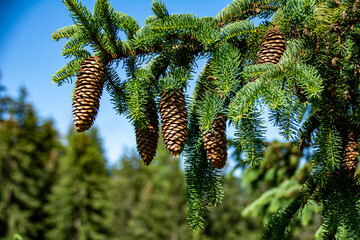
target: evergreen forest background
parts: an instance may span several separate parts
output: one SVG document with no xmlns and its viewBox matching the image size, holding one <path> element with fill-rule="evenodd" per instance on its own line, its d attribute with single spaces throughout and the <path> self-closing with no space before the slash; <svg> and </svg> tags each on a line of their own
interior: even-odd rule
<svg viewBox="0 0 360 240">
<path fill-rule="evenodd" d="M 196 232 L 190 231 L 186 217 L 186 205 L 185 176 L 179 160 L 172 159 L 163 145 L 159 146 L 158 153 L 151 167 L 146 167 L 140 159 L 135 150 L 131 149 L 111 166 L 106 161 L 98 131 L 94 128 L 84 134 L 75 133 L 72 125 L 65 140 L 60 137 L 51 120 L 40 119 L 27 98 L 25 89 L 21 89 L 17 98 L 7 97 L 4 87 L 0 88 L 0 239 L 38 239 L 66 240 L 79 239 L 169 239 L 173 240 L 188 239 L 259 239 L 264 224 L 271 215 L 289 204 L 299 192 L 303 183 L 312 170 L 309 161 L 312 156 L 300 152 L 294 143 L 267 142 L 264 161 L 258 168 L 246 168 L 240 151 L 235 149 L 230 139 L 229 144 L 231 153 L 230 158 L 237 163 L 236 167 L 224 170 L 224 198 L 222 204 L 208 212 L 205 229 Z M 315 200 L 304 208 L 298 221 L 293 223 L 292 231 L 296 239 L 313 239 L 321 232 L 318 206 Z M 240 169 L 242 178 L 233 172 Z"/>
</svg>

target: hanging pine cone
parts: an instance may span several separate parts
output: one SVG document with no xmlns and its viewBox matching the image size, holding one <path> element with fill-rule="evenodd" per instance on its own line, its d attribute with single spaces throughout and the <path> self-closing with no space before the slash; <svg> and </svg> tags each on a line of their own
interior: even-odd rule
<svg viewBox="0 0 360 240">
<path fill-rule="evenodd" d="M 136 139 L 137 145 L 137 149 L 139 153 L 145 164 L 145 165 L 149 165 L 153 159 L 156 153 L 158 141 L 159 133 L 159 127 L 158 116 L 156 110 L 155 103 L 156 102 L 152 101 L 147 104 L 146 108 L 148 116 L 149 121 L 147 126 L 143 129 L 135 126 Z"/>
<path fill-rule="evenodd" d="M 262 43 L 260 47 L 260 51 L 258 53 L 258 58 L 257 62 L 258 64 L 265 63 L 270 63 L 277 64 L 286 48 L 286 39 L 283 33 L 281 32 L 275 27 L 276 28 L 269 29 L 265 35 L 262 40 Z"/>
<path fill-rule="evenodd" d="M 226 162 L 227 156 L 227 148 L 226 131 L 225 133 L 226 127 L 226 119 L 225 115 L 221 114 L 220 114 L 218 118 L 214 120 L 212 130 L 210 130 L 207 134 L 203 135 L 203 140 L 204 146 L 207 156 L 212 163 L 213 163 L 214 167 L 219 169 L 223 168 Z"/>
<path fill-rule="evenodd" d="M 354 172 L 356 168 L 357 163 L 358 151 L 358 142 L 356 141 L 355 134 L 351 131 L 348 137 L 347 143 L 344 150 L 343 159 L 343 164 L 342 162 L 343 168 L 344 168 L 350 172 Z"/>
<path fill-rule="evenodd" d="M 81 67 L 77 75 L 77 78 L 74 96 L 73 99 L 73 117 L 75 128 L 77 132 L 82 132 L 88 130 L 92 125 L 97 115 L 99 107 L 99 103 L 103 88 L 104 82 L 105 70 L 105 66 L 99 57 L 94 56 L 86 59 L 82 62 Z"/>
<path fill-rule="evenodd" d="M 185 105 L 184 93 L 180 90 L 176 91 L 172 90 L 162 94 L 161 97 L 160 109 L 162 128 L 162 134 L 165 146 L 174 158 L 177 158 L 181 153 L 184 146 L 187 133 L 187 111 Z"/>
</svg>

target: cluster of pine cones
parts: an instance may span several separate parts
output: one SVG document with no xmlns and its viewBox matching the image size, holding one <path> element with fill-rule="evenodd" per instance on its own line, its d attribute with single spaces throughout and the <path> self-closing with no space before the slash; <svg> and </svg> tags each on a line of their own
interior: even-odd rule
<svg viewBox="0 0 360 240">
<path fill-rule="evenodd" d="M 82 132 L 88 130 L 92 125 L 97 115 L 99 107 L 99 103 L 104 84 L 105 72 L 106 67 L 99 57 L 95 56 L 84 60 L 78 73 L 75 91 L 73 99 L 73 118 L 75 127 L 78 132 Z M 172 90 L 161 94 L 160 110 L 162 129 L 162 135 L 166 147 L 173 157 L 177 158 L 183 150 L 187 133 L 187 114 L 184 95 L 182 90 Z M 150 164 L 156 153 L 158 139 L 159 123 L 155 102 L 153 100 L 148 102 L 146 106 L 149 122 L 145 128 L 135 127 L 137 146 L 138 152 L 146 165 Z M 208 158 L 216 168 L 223 168 L 227 159 L 226 122 L 226 116 L 220 113 L 213 123 L 212 129 L 207 133 L 203 133 L 203 138 L 204 148 Z M 266 33 L 261 44 L 257 63 L 270 63 L 277 64 L 281 56 L 285 49 L 285 37 L 277 28 L 273 28 Z"/>
</svg>

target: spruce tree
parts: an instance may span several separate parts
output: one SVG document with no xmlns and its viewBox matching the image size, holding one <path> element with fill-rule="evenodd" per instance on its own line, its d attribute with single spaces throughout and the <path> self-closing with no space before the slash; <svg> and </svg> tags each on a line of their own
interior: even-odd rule
<svg viewBox="0 0 360 240">
<path fill-rule="evenodd" d="M 0 100 L 7 100 L 2 102 L 1 109 L 5 110 L 4 118 L 0 122 L 0 181 L 1 185 L 0 192 L 0 238 L 6 237 L 10 239 L 16 232 L 27 239 L 44 239 L 44 233 L 46 230 L 44 223 L 47 216 L 43 207 L 46 203 L 54 177 L 54 173 L 57 166 L 58 157 L 60 153 L 60 145 L 58 141 L 57 132 L 53 127 L 51 121 L 40 122 L 37 117 L 33 107 L 27 103 L 25 90 L 21 90 L 21 94 L 19 99 L 15 100 L 5 97 Z"/>
<path fill-rule="evenodd" d="M 114 206 L 114 217 L 111 225 L 114 233 L 114 239 L 192 239 L 192 232 L 187 228 L 186 213 L 185 177 L 183 172 L 180 168 L 180 160 L 171 158 L 163 143 L 158 146 L 158 153 L 153 162 L 152 167 L 141 170 L 142 165 L 140 159 L 134 152 L 123 156 L 120 160 L 118 164 L 113 170 L 113 177 L 111 186 L 112 190 L 112 202 Z"/>
<path fill-rule="evenodd" d="M 312 172 L 294 201 L 274 215 L 268 223 L 262 236 L 263 239 L 291 239 L 289 227 L 310 200 L 316 198 L 321 206 L 323 239 L 348 238 L 356 239 L 360 234 L 359 193 L 359 182 L 355 174 L 358 152 L 359 102 L 359 2 L 354 0 L 340 1 L 319 1 L 299 0 L 271 1 L 235 0 L 213 17 L 199 17 L 193 14 L 170 14 L 164 3 L 154 0 L 152 4 L 153 16 L 147 18 L 143 27 L 128 15 L 115 11 L 106 0 L 97 0 L 92 13 L 79 0 L 63 0 L 75 23 L 52 34 L 54 40 L 68 38 L 62 54 L 73 59 L 53 76 L 53 81 L 60 85 L 78 72 L 83 61 L 92 55 L 99 57 L 106 66 L 104 84 L 112 96 L 116 111 L 129 117 L 135 127 L 145 128 L 149 122 L 146 106 L 157 97 L 166 96 L 168 108 L 164 111 L 171 114 L 176 121 L 166 124 L 174 136 L 186 137 L 184 149 L 190 228 L 197 229 L 204 226 L 206 208 L 220 204 L 223 195 L 220 169 L 224 162 L 221 155 L 225 155 L 224 133 L 223 128 L 217 127 L 222 116 L 236 128 L 237 144 L 241 146 L 247 165 L 257 167 L 263 159 L 265 125 L 262 116 L 265 107 L 269 110 L 270 122 L 278 127 L 285 140 L 296 140 L 301 150 L 305 144 L 314 144 L 314 157 Z M 207 63 L 195 83 L 196 87 L 189 103 L 173 104 L 169 94 L 179 91 L 180 100 L 199 58 L 205 58 Z M 117 76 L 115 69 L 122 61 L 128 78 L 122 82 Z M 176 142 L 164 135 L 171 153 L 175 148 Z M 252 21 L 255 16 L 263 20 L 256 28 Z M 119 31 L 125 32 L 127 39 L 120 41 Z M 188 122 L 187 130 L 181 126 Z M 83 47 L 90 46 L 91 53 Z"/>
<path fill-rule="evenodd" d="M 49 215 L 47 221 L 49 228 L 46 235 L 47 239 L 61 240 L 76 239 L 76 240 L 95 239 L 110 239 L 110 231 L 111 207 L 108 196 L 109 176 L 106 167 L 100 140 L 96 129 L 93 129 L 85 134 L 76 134 L 74 130 L 71 130 L 67 137 L 68 142 L 60 162 L 57 179 L 52 190 L 46 209 Z"/>
</svg>

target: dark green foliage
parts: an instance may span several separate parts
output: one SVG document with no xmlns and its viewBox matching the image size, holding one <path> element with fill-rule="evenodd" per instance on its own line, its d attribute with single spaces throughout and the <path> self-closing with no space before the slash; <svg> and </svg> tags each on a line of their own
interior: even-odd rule
<svg viewBox="0 0 360 240">
<path fill-rule="evenodd" d="M 263 121 L 261 118 L 261 111 L 257 110 L 255 107 L 251 107 L 247 113 L 242 117 L 240 123 L 238 123 L 237 128 L 235 135 L 237 139 L 236 140 L 241 150 L 244 154 L 246 158 L 247 163 L 252 167 L 256 166 L 261 162 L 264 149 L 264 137 L 265 129 L 264 131 Z"/>
<path fill-rule="evenodd" d="M 187 86 L 188 81 L 191 77 L 190 72 L 187 70 L 183 68 L 175 68 L 172 72 L 168 73 L 165 77 L 160 79 L 159 84 L 162 92 L 174 91 L 181 90 Z"/>
<path fill-rule="evenodd" d="M 202 137 L 199 133 L 199 126 L 194 112 L 191 112 L 190 125 L 191 131 L 188 133 L 187 142 L 185 149 L 185 156 L 186 158 L 185 163 L 188 203 L 188 212 L 189 210 L 188 219 L 190 228 L 196 230 L 204 227 L 205 221 L 205 216 L 208 206 L 215 206 L 220 203 L 223 196 L 221 172 L 217 169 L 216 170 L 207 158 L 202 141 Z"/>
<path fill-rule="evenodd" d="M 187 188 L 188 204 L 188 219 L 190 228 L 194 230 L 204 227 L 207 207 L 211 206 L 215 206 L 220 203 L 223 196 L 222 186 L 223 182 L 220 171 L 214 168 L 210 161 L 207 159 L 203 143 L 203 139 L 200 131 L 199 118 L 197 109 L 194 107 L 190 109 L 189 131 L 184 151 L 185 151 L 185 167 Z M 210 77 L 209 79 L 210 64 L 206 64 L 198 80 L 198 84 L 195 89 L 193 102 L 199 102 L 205 92 L 212 84 Z"/>
<path fill-rule="evenodd" d="M 205 134 L 212 129 L 213 123 L 216 118 L 217 118 L 218 114 L 222 112 L 224 104 L 224 100 L 218 95 L 214 95 L 209 92 L 203 97 L 203 100 L 198 110 L 199 121 L 200 129 L 203 134 Z"/>
<path fill-rule="evenodd" d="M 327 178 L 334 181 L 328 182 L 333 186 L 326 186 L 334 190 L 330 192 L 325 188 L 320 189 L 321 202 L 320 202 L 323 212 L 322 235 L 323 233 L 322 239 L 357 239 L 360 235 L 360 229 L 358 224 L 360 223 L 359 192 L 358 178 L 354 179 L 345 178 L 341 176 L 335 176 Z"/>
<path fill-rule="evenodd" d="M 49 217 L 47 221 L 49 227 L 46 233 L 47 239 L 110 239 L 110 232 L 109 223 L 111 219 L 111 206 L 108 193 L 110 181 L 106 168 L 100 141 L 95 128 L 86 134 L 78 134 L 72 129 L 67 138 L 68 144 L 64 151 L 65 155 L 61 160 L 58 172 L 58 177 L 51 194 L 49 198 L 50 202 L 46 207 Z"/>
<path fill-rule="evenodd" d="M 169 16 L 169 13 L 164 3 L 158 0 L 154 0 L 152 3 L 152 7 L 151 7 L 154 14 L 160 19 L 164 19 L 164 18 Z"/>
<path fill-rule="evenodd" d="M 0 181 L 1 185 L 0 196 L 0 238 L 9 238 L 18 233 L 30 239 L 44 239 L 44 234 L 46 227 L 43 223 L 47 215 L 42 206 L 47 203 L 50 190 L 53 183 L 60 153 L 57 133 L 52 126 L 51 121 L 41 122 L 39 121 L 31 105 L 27 103 L 25 90 L 21 90 L 21 94 L 18 100 L 10 100 L 10 98 L 1 98 L 1 107 L 4 111 L 6 117 L 0 120 Z"/>
<path fill-rule="evenodd" d="M 270 220 L 267 224 L 265 230 L 263 234 L 262 239 L 291 239 L 292 235 L 289 229 L 297 217 L 297 215 L 300 211 L 305 205 L 313 194 L 316 188 L 316 184 L 311 176 L 305 184 L 303 188 L 296 198 L 284 209 L 277 212 Z"/>
<path fill-rule="evenodd" d="M 186 202 L 184 178 L 184 174 L 181 170 L 179 164 L 179 160 L 172 159 L 163 144 L 159 144 L 158 151 L 158 155 L 153 161 L 150 167 L 144 168 L 142 162 L 134 152 L 122 157 L 117 167 L 113 168 L 113 177 L 111 185 L 111 200 L 114 206 L 114 216 L 111 224 L 115 239 L 170 239 L 174 237 L 178 239 L 192 239 L 192 233 L 188 229 L 186 221 Z"/>
</svg>

